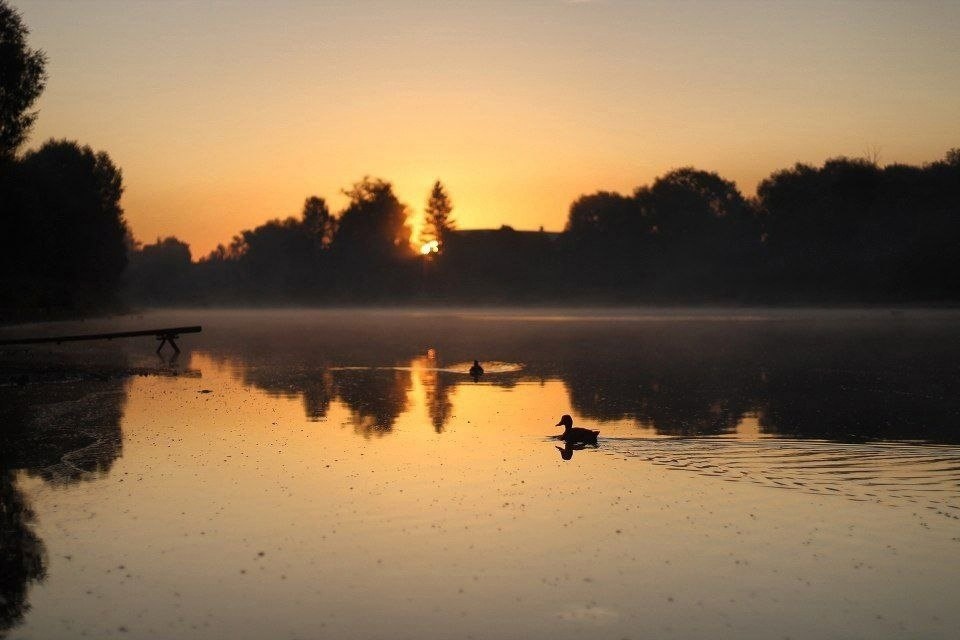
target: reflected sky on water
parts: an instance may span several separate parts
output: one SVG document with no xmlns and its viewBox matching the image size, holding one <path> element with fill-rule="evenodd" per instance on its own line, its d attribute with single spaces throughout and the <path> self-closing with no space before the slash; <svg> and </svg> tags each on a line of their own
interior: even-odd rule
<svg viewBox="0 0 960 640">
<path fill-rule="evenodd" d="M 512 637 L 948 637 L 960 622 L 954 605 L 960 586 L 952 559 L 960 548 L 960 466 L 956 318 L 949 313 L 884 312 L 611 312 L 600 318 L 583 312 L 206 312 L 152 314 L 81 326 L 81 330 L 203 323 L 204 333 L 182 339 L 183 354 L 174 362 L 154 357 L 150 344 L 126 343 L 6 353 L 4 375 L 3 576 L 0 626 L 12 637 Z M 601 432 L 599 447 L 568 446 L 551 438 L 561 413 Z M 476 380 L 467 373 L 476 358 L 486 371 Z"/>
</svg>

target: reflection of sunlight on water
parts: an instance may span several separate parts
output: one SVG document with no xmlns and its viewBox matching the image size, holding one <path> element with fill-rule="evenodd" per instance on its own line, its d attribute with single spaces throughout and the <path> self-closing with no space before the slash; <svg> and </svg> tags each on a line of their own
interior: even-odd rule
<svg viewBox="0 0 960 640">
<path fill-rule="evenodd" d="M 619 457 L 639 458 L 664 467 L 732 480 L 825 495 L 843 495 L 853 500 L 905 505 L 914 504 L 954 518 L 960 518 L 960 448 L 899 443 L 843 444 L 821 441 L 772 438 L 762 430 L 758 414 L 746 413 L 731 431 L 707 437 L 660 436 L 652 426 L 631 420 L 593 420 L 574 414 L 576 425 L 601 429 L 601 450 Z M 395 422 L 408 436 L 453 432 L 452 439 L 491 434 L 490 427 L 510 437 L 532 436 L 548 439 L 560 431 L 554 425 L 560 414 L 569 411 L 567 390 L 560 381 L 523 382 L 509 387 L 478 385 L 449 374 L 436 351 L 411 359 L 409 366 L 382 368 L 336 368 L 311 372 L 307 380 L 325 390 L 326 405 L 322 411 L 312 405 L 300 383 L 265 393 L 276 398 L 294 399 L 303 396 L 302 403 L 272 403 L 273 425 L 280 427 L 322 417 L 365 437 L 396 433 Z M 202 385 L 214 387 L 214 394 L 193 408 L 209 411 L 209 403 L 262 413 L 265 408 L 241 376 L 242 367 L 194 351 L 189 365 L 204 372 Z M 187 422 L 203 422 L 203 416 L 180 416 Z M 372 379 L 352 380 L 353 373 L 373 375 Z M 240 380 L 242 384 L 215 384 L 220 379 Z M 334 380 L 338 371 L 347 376 L 347 382 Z M 479 424 L 487 424 L 486 431 L 474 431 Z"/>
<path fill-rule="evenodd" d="M 657 365 L 648 378 L 602 378 L 598 372 L 544 368 L 545 358 L 516 355 L 525 365 L 496 376 L 496 363 L 483 363 L 489 374 L 477 385 L 465 373 L 469 351 L 460 351 L 451 365 L 438 346 L 393 367 L 330 368 L 317 351 L 193 350 L 189 363 L 203 378 L 131 378 L 123 421 L 123 455 L 103 478 L 61 489 L 34 478 L 17 479 L 37 511 L 38 529 L 50 553 L 49 579 L 34 594 L 22 637 L 111 636 L 122 626 L 127 637 L 210 637 L 201 628 L 212 620 L 224 637 L 450 637 L 595 637 L 601 628 L 607 637 L 905 637 L 950 637 L 957 624 L 955 555 L 956 521 L 932 515 L 957 513 L 957 448 L 869 445 L 766 439 L 757 413 L 732 409 L 724 399 L 739 392 L 696 376 L 648 390 L 662 378 Z M 563 462 L 555 448 L 556 420 L 568 412 L 578 426 L 601 429 L 601 447 Z M 637 416 L 681 424 L 724 424 L 711 438 L 662 438 Z M 577 375 L 587 402 L 574 403 L 570 378 Z"/>
<path fill-rule="evenodd" d="M 425 356 L 413 359 L 410 365 L 361 367 L 357 366 L 338 366 L 330 367 L 330 371 L 387 370 L 412 371 L 416 369 L 422 371 L 429 371 L 445 373 L 469 375 L 469 370 L 473 363 L 469 361 L 455 363 L 444 366 L 435 366 L 432 360 Z M 484 375 L 503 373 L 516 373 L 523 370 L 523 365 L 519 363 L 493 361 L 481 363 L 484 369 Z"/>
</svg>

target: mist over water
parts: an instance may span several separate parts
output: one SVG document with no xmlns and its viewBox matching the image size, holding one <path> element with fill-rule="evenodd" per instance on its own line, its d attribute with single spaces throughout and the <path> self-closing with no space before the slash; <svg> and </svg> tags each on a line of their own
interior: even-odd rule
<svg viewBox="0 0 960 640">
<path fill-rule="evenodd" d="M 956 312 L 904 310 L 538 309 L 478 310 L 181 310 L 112 319 L 3 329 L 3 337 L 202 324 L 203 333 L 182 337 L 180 357 L 155 356 L 150 340 L 4 349 L 0 382 L 5 424 L 3 450 L 4 552 L 3 595 L 0 633 L 15 637 L 411 637 L 950 637 L 960 621 L 953 605 L 960 589 L 953 559 L 960 548 L 960 355 Z M 565 445 L 554 439 L 561 414 L 572 414 L 575 425 L 601 430 L 598 447 Z M 482 376 L 468 373 L 475 358 L 485 367 Z"/>
</svg>

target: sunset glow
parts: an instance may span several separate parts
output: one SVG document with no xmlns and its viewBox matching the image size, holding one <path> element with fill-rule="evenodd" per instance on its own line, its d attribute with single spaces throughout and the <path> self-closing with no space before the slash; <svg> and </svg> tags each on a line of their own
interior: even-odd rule
<svg viewBox="0 0 960 640">
<path fill-rule="evenodd" d="M 565 640 L 604 638 L 949 638 L 960 628 L 958 546 L 960 527 L 960 0 L 0 0 L 0 638 L 271 638 Z"/>
<path fill-rule="evenodd" d="M 324 196 L 336 212 L 346 201 L 340 192 L 367 174 L 389 180 L 418 220 L 434 179 L 451 189 L 459 228 L 562 229 L 569 204 L 580 194 L 602 189 L 627 192 L 675 167 L 691 165 L 728 176 L 749 196 L 759 179 L 798 161 L 817 163 L 835 155 L 876 155 L 881 162 L 921 163 L 939 158 L 958 138 L 960 6 L 954 3 L 641 3 L 609 1 L 512 3 L 123 2 L 104 0 L 77 3 L 19 0 L 15 4 L 30 27 L 32 45 L 47 52 L 49 77 L 30 147 L 52 137 L 73 139 L 108 152 L 124 173 L 126 216 L 137 238 L 146 241 L 172 234 L 190 243 L 195 258 L 268 219 L 297 215 L 307 195 Z"/>
</svg>

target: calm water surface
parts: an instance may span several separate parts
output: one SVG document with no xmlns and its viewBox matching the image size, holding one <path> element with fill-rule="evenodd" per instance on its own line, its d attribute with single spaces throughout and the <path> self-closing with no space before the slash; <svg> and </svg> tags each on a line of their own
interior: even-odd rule
<svg viewBox="0 0 960 640">
<path fill-rule="evenodd" d="M 179 359 L 158 358 L 149 339 L 0 350 L 0 517 L 0 635 L 15 638 L 521 638 L 955 638 L 960 618 L 960 316 L 951 312 L 506 311 L 202 311 L 160 312 L 106 321 L 6 328 L 2 337 L 202 323 L 203 334 L 183 337 Z M 602 432 L 598 448 L 570 449 L 550 438 L 561 413 Z M 487 370 L 477 381 L 466 373 L 476 357 Z"/>
</svg>

